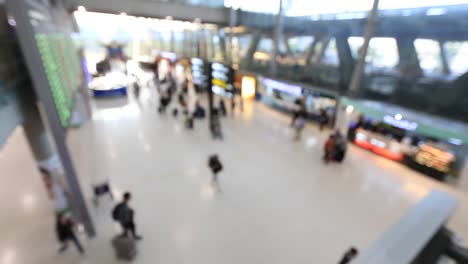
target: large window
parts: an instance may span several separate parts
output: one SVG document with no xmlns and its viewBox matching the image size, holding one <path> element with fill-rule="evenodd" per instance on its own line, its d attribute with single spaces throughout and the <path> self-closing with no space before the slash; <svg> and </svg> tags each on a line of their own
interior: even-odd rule
<svg viewBox="0 0 468 264">
<path fill-rule="evenodd" d="M 259 41 L 256 52 L 257 51 L 260 52 L 271 53 L 273 48 L 273 40 L 270 38 L 263 38 Z"/>
<path fill-rule="evenodd" d="M 272 39 L 264 37 L 265 38 L 260 39 L 259 43 L 258 43 L 256 51 L 254 54 L 254 60 L 263 62 L 268 61 L 270 60 L 273 49 L 273 43 L 274 43 Z"/>
<path fill-rule="evenodd" d="M 290 52 L 291 50 L 292 55 L 296 61 L 296 63 L 301 65 L 305 65 L 307 52 L 314 40 L 314 36 L 301 36 L 297 37 L 293 37 L 288 39 L 287 42 Z"/>
<path fill-rule="evenodd" d="M 468 69 L 468 41 L 451 41 L 444 43 L 444 50 L 447 57 L 449 68 L 451 73 L 455 75 L 460 75 L 465 73 Z"/>
<path fill-rule="evenodd" d="M 399 59 L 398 48 L 397 44 L 396 39 L 392 38 L 381 37 L 377 37 L 371 39 L 367 53 L 366 58 L 366 71 L 382 70 L 386 70 L 393 69 L 398 66 Z M 363 37 L 351 37 L 347 39 L 350 46 L 352 54 L 355 59 L 358 59 L 360 49 L 364 41 Z"/>
<path fill-rule="evenodd" d="M 244 35 L 234 36 L 232 39 L 232 54 L 229 54 L 233 56 L 233 62 L 236 64 L 240 64 L 241 62 L 246 56 L 252 40 L 252 36 L 251 34 L 248 34 Z"/>
<path fill-rule="evenodd" d="M 421 68 L 426 75 L 439 74 L 443 73 L 443 65 L 440 46 L 438 42 L 434 40 L 428 39 L 415 39 L 414 44 L 418 57 Z"/>
<path fill-rule="evenodd" d="M 339 58 L 338 51 L 335 38 L 331 38 L 333 39 L 330 39 L 326 48 L 323 54 L 321 61 L 323 64 L 333 66 L 338 66 L 339 64 Z"/>
<path fill-rule="evenodd" d="M 290 50 L 293 55 L 305 55 L 305 54 L 314 40 L 314 36 L 301 36 L 297 37 L 293 37 L 288 39 L 288 45 Z"/>
<path fill-rule="evenodd" d="M 323 40 L 319 40 L 314 44 L 312 57 L 311 58 L 311 63 L 315 64 L 319 62 L 320 57 L 322 53 L 323 47 L 324 45 Z"/>
</svg>

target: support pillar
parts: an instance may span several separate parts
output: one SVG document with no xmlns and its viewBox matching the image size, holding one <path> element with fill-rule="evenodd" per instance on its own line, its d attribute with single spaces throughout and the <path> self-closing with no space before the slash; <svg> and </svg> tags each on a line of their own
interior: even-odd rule
<svg viewBox="0 0 468 264">
<path fill-rule="evenodd" d="M 365 32 L 364 38 L 364 42 L 360 50 L 359 54 L 359 58 L 354 69 L 352 77 L 349 88 L 349 94 L 352 96 L 356 96 L 360 91 L 360 86 L 366 58 L 367 53 L 371 37 L 373 36 L 377 18 L 378 10 L 379 0 L 374 0 L 373 6 L 369 14 L 367 26 Z"/>
<path fill-rule="evenodd" d="M 458 186 L 465 192 L 468 193 L 468 157 L 467 159 L 466 157 L 464 166 L 460 173 L 459 178 Z"/>
<path fill-rule="evenodd" d="M 41 10 L 48 10 L 52 7 L 46 2 L 34 2 L 35 6 L 30 4 L 31 1 L 19 0 L 6 0 L 6 6 L 7 10 L 11 16 L 16 22 L 16 32 L 36 93 L 43 107 L 47 120 L 51 137 L 55 146 L 56 153 L 59 157 L 64 170 L 70 195 L 70 200 L 74 215 L 83 225 L 89 237 L 95 236 L 95 228 L 88 210 L 75 169 L 66 144 L 66 130 L 62 125 L 52 92 L 52 87 L 47 77 L 46 67 L 43 61 L 35 36 L 43 28 L 33 26 L 30 21 L 30 12 L 39 12 L 44 18 L 49 33 L 53 33 L 57 26 L 51 22 L 53 20 L 49 12 L 44 12 Z"/>
<path fill-rule="evenodd" d="M 348 93 L 351 97 L 355 97 L 359 95 L 360 91 L 360 86 L 366 60 L 366 57 L 371 37 L 373 35 L 378 13 L 379 0 L 374 0 L 373 5 L 368 17 L 368 21 L 367 26 L 365 31 L 364 42 L 360 50 L 359 54 L 359 58 L 354 68 L 353 74 L 351 79 Z M 341 104 L 341 100 L 342 99 L 338 98 L 336 107 L 335 120 L 335 129 L 339 130 L 343 133 L 347 133 L 347 124 L 349 124 L 348 116 L 345 107 Z"/>
<path fill-rule="evenodd" d="M 279 9 L 276 19 L 274 35 L 273 42 L 273 49 L 270 66 L 270 73 L 272 77 L 276 76 L 277 72 L 277 61 L 276 59 L 279 53 L 279 47 L 283 32 L 283 0 L 280 0 Z"/>
</svg>

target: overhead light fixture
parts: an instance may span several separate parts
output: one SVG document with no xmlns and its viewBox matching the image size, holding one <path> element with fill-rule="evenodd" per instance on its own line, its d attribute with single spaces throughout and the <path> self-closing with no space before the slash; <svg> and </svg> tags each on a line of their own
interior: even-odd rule
<svg viewBox="0 0 468 264">
<path fill-rule="evenodd" d="M 399 121 L 403 119 L 401 118 L 403 118 L 401 114 L 396 114 L 394 117 L 395 119 Z"/>
<path fill-rule="evenodd" d="M 348 105 L 346 108 L 346 112 L 349 114 L 353 112 L 354 108 L 352 105 Z"/>
<path fill-rule="evenodd" d="M 86 8 L 85 7 L 80 5 L 80 6 L 77 7 L 77 11 L 82 12 L 86 12 Z"/>
</svg>

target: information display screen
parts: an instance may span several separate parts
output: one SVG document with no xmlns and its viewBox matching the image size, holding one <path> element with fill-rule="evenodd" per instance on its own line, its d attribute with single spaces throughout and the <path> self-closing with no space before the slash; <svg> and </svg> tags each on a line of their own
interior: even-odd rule
<svg viewBox="0 0 468 264">
<path fill-rule="evenodd" d="M 230 93 L 230 94 L 234 93 L 234 71 L 232 68 L 220 63 L 211 63 L 211 88 L 214 93 L 223 94 Z"/>
<path fill-rule="evenodd" d="M 36 45 L 39 51 L 40 60 L 43 66 L 50 90 L 60 121 L 62 127 L 67 127 L 72 111 L 75 93 L 77 89 L 83 82 L 84 76 L 78 51 L 71 38 L 73 27 L 70 17 L 67 13 L 61 1 L 27 0 L 14 1 L 22 9 L 26 9 L 26 19 L 32 30 L 35 42 L 31 45 Z"/>
<path fill-rule="evenodd" d="M 73 106 L 73 100 L 74 92 L 80 83 L 81 70 L 77 52 L 70 38 L 62 34 L 44 34 L 40 33 L 35 35 L 36 40 L 49 83 L 56 107 L 62 126 L 66 127 L 71 114 L 71 110 Z"/>
<path fill-rule="evenodd" d="M 202 59 L 198 58 L 192 58 L 191 61 L 192 69 L 192 73 L 193 83 L 198 86 L 201 87 L 207 87 L 209 82 L 210 76 L 210 74 L 209 63 L 208 63 Z"/>
</svg>

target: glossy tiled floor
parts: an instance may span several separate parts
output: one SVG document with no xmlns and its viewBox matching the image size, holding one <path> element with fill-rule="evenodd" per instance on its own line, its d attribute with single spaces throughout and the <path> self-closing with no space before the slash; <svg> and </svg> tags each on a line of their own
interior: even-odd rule
<svg viewBox="0 0 468 264">
<path fill-rule="evenodd" d="M 344 250 L 353 244 L 363 250 L 410 207 L 434 188 L 441 188 L 457 196 L 462 203 L 449 225 L 468 241 L 468 196 L 452 190 L 400 165 L 351 146 L 344 164 L 323 164 L 320 159 L 326 133 L 319 133 L 315 126 L 308 127 L 301 142 L 293 142 L 288 126 L 289 118 L 266 106 L 258 104 L 247 104 L 244 113 L 223 119 L 224 141 L 212 141 L 208 133 L 206 120 L 196 123 L 194 132 L 183 129 L 182 118 L 157 115 L 155 104 L 149 99 L 138 105 L 119 99 L 97 102 L 93 120 L 69 135 L 69 142 L 83 186 L 89 198 L 91 184 L 110 179 L 117 194 L 127 189 L 133 191 L 138 228 L 145 237 L 139 244 L 139 255 L 135 263 L 195 264 L 284 264 L 335 263 Z M 43 247 L 36 262 L 4 262 L 9 263 L 94 263 L 99 264 L 116 263 L 109 240 L 117 231 L 110 218 L 111 202 L 104 197 L 98 207 L 90 207 L 98 230 L 98 238 L 87 242 L 88 254 L 81 258 L 73 250 L 58 258 L 50 247 Z M 215 193 L 210 186 L 210 174 L 207 168 L 207 156 L 218 152 L 226 170 L 220 175 L 222 194 Z M 54 245 L 53 237 L 45 234 L 43 243 Z M 43 233 L 51 231 L 44 227 Z"/>
</svg>

